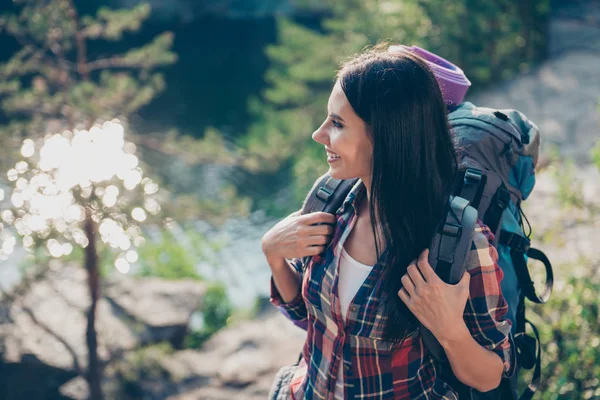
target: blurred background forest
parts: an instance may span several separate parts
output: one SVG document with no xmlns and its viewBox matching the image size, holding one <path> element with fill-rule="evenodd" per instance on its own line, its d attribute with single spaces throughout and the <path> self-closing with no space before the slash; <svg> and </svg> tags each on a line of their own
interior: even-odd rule
<svg viewBox="0 0 600 400">
<path fill-rule="evenodd" d="M 270 271 L 260 249 L 260 237 L 278 220 L 299 208 L 310 186 L 328 167 L 323 148 L 309 136 L 325 118 L 327 101 L 338 62 L 366 47 L 384 40 L 427 48 L 460 66 L 473 84 L 466 99 L 482 106 L 519 109 L 539 125 L 543 143 L 537 186 L 524 208 L 533 228 L 534 244 L 549 255 L 556 273 L 555 291 L 549 305 L 529 307 L 529 316 L 541 330 L 543 346 L 543 376 L 538 399 L 600 399 L 600 313 L 598 300 L 600 256 L 595 242 L 600 236 L 600 4 L 595 0 L 216 0 L 4 0 L 0 8 L 0 399 L 265 399 L 276 369 L 296 359 L 304 334 L 274 312 L 268 301 Z"/>
</svg>

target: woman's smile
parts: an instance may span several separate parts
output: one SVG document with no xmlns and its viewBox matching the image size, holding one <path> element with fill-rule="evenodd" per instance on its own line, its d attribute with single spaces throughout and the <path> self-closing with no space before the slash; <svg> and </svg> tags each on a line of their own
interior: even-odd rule
<svg viewBox="0 0 600 400">
<path fill-rule="evenodd" d="M 336 154 L 326 149 L 327 155 L 327 161 L 330 163 L 337 161 L 341 158 Z"/>
</svg>

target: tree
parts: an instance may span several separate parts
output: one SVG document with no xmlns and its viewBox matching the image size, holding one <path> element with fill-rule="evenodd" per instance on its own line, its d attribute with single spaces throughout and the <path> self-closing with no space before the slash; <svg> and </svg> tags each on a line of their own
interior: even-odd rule
<svg viewBox="0 0 600 400">
<path fill-rule="evenodd" d="M 69 255 L 75 247 L 83 249 L 91 301 L 87 316 L 86 340 L 88 348 L 88 371 L 86 375 L 93 399 L 102 398 L 100 364 L 97 353 L 97 340 L 95 327 L 96 307 L 99 297 L 99 254 L 103 251 L 102 246 L 108 246 L 119 254 L 115 262 L 116 268 L 122 272 L 128 272 L 130 262 L 135 262 L 138 256 L 134 249 L 143 243 L 140 226 L 151 215 L 157 215 L 161 207 L 157 200 L 159 188 L 151 179 L 144 177 L 132 143 L 123 141 L 124 129 L 118 120 L 93 126 L 89 131 L 85 130 L 52 135 L 36 143 L 30 139 L 24 140 L 21 152 L 23 157 L 7 175 L 13 186 L 11 197 L 12 207 L 3 207 L 2 218 L 5 223 L 14 226 L 26 250 L 34 254 L 42 249 L 53 258 Z"/>
<path fill-rule="evenodd" d="M 151 43 L 124 53 L 89 61 L 87 54 L 88 40 L 118 41 L 124 33 L 137 31 L 150 13 L 150 8 L 146 3 L 129 10 L 99 9 L 95 17 L 87 16 L 80 17 L 72 0 L 15 0 L 19 14 L 5 15 L 0 18 L 0 31 L 14 37 L 23 46 L 10 60 L 0 66 L 0 96 L 4 112 L 11 118 L 11 123 L 0 132 L 3 148 L 13 148 L 25 138 L 33 136 L 42 136 L 48 132 L 84 127 L 88 128 L 99 118 L 110 119 L 117 115 L 129 115 L 150 101 L 165 85 L 160 73 L 155 72 L 156 68 L 174 63 L 178 57 L 170 50 L 174 36 L 167 32 L 156 37 Z"/>
<path fill-rule="evenodd" d="M 33 249 L 42 242 L 53 257 L 68 253 L 74 244 L 85 248 L 84 264 L 87 269 L 91 304 L 87 314 L 88 321 L 86 337 L 89 356 L 89 366 L 86 376 L 93 400 L 102 399 L 101 374 L 96 348 L 95 309 L 99 294 L 98 237 L 124 251 L 131 246 L 130 234 L 137 230 L 128 215 L 137 220 L 145 218 L 146 212 L 140 206 L 126 213 L 130 196 L 118 196 L 124 192 L 132 192 L 143 180 L 134 155 L 124 153 L 123 130 L 119 123 L 110 121 L 116 116 L 128 116 L 150 101 L 164 86 L 163 78 L 155 69 L 175 63 L 177 56 L 170 50 L 174 36 L 166 31 L 144 46 L 104 58 L 88 60 L 88 40 L 118 41 L 125 32 L 136 32 L 151 12 L 147 3 L 128 10 L 99 9 L 95 16 L 79 16 L 73 0 L 14 0 L 18 13 L 0 17 L 0 32 L 13 36 L 23 46 L 10 60 L 0 66 L 0 95 L 4 112 L 11 117 L 11 123 L 0 130 L 0 148 L 10 151 L 1 157 L 4 168 L 16 161 L 12 151 L 22 143 L 22 155 L 28 157 L 34 156 L 36 144 L 47 134 L 54 134 L 44 141 L 39 160 L 31 164 L 21 159 L 7 175 L 16 186 L 10 198 L 17 211 L 3 211 L 3 221 L 14 223 L 27 248 Z M 123 160 L 121 176 L 108 157 L 101 168 L 93 162 L 99 143 L 112 150 L 109 155 Z M 65 183 L 64 161 L 70 160 L 82 175 Z M 39 205 L 45 196 L 55 196 L 55 206 L 67 206 L 48 213 L 48 207 Z M 9 240 L 1 247 L 6 251 L 14 246 L 14 240 Z M 126 258 L 119 257 L 116 265 L 125 268 Z M 155 187 L 145 181 L 144 189 Z M 66 151 L 71 157 L 62 156 L 60 151 Z M 94 125 L 99 121 L 108 121 L 101 125 Z M 126 189 L 119 189 L 118 182 Z"/>
</svg>

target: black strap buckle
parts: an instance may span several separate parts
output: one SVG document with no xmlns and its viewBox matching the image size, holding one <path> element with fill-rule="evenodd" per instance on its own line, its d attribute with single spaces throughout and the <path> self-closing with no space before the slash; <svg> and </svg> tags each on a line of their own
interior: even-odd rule
<svg viewBox="0 0 600 400">
<path fill-rule="evenodd" d="M 481 171 L 475 169 L 469 168 L 465 171 L 464 178 L 464 183 L 467 184 L 473 185 L 477 185 L 481 182 L 482 178 L 483 175 Z"/>
<path fill-rule="evenodd" d="M 461 235 L 462 231 L 462 227 L 459 225 L 452 224 L 446 222 L 443 227 L 443 233 L 448 236 L 455 238 L 459 237 Z"/>
<path fill-rule="evenodd" d="M 323 187 L 319 189 L 316 195 L 318 198 L 327 203 L 332 193 L 330 192 Z"/>
<path fill-rule="evenodd" d="M 503 230 L 500 235 L 500 243 L 508 246 L 513 249 L 514 249 L 523 253 L 527 253 L 530 247 L 530 241 L 525 237 L 517 233 L 505 231 Z"/>
<path fill-rule="evenodd" d="M 510 195 L 509 191 L 502 187 L 498 189 L 497 201 L 497 205 L 503 210 L 507 208 L 509 204 L 510 200 Z"/>
</svg>

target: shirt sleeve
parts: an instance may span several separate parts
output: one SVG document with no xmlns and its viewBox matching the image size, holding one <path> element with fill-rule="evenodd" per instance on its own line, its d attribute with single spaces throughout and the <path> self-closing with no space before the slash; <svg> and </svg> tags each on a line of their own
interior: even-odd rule
<svg viewBox="0 0 600 400">
<path fill-rule="evenodd" d="M 303 329 L 307 330 L 307 310 L 302 293 L 302 288 L 300 288 L 299 292 L 293 300 L 287 303 L 285 303 L 276 287 L 272 276 L 271 275 L 270 284 L 270 302 L 277 307 L 280 312 L 289 319 L 294 322 L 294 324 Z M 303 272 L 303 263 L 302 258 L 295 258 L 290 261 L 286 260 L 294 269 L 300 278 L 301 283 L 302 282 Z"/>
<path fill-rule="evenodd" d="M 516 361 L 515 348 L 511 333 L 511 321 L 505 317 L 508 311 L 508 305 L 502 293 L 500 284 L 503 277 L 503 272 L 498 264 L 498 254 L 496 248 L 491 244 L 495 236 L 486 225 L 478 221 L 475 230 L 471 249 L 468 256 L 467 269 L 471 275 L 470 284 L 470 294 L 464 313 L 464 319 L 469 330 L 474 339 L 483 347 L 494 352 L 500 356 L 504 365 L 503 376 L 508 378 L 514 374 Z"/>
</svg>

